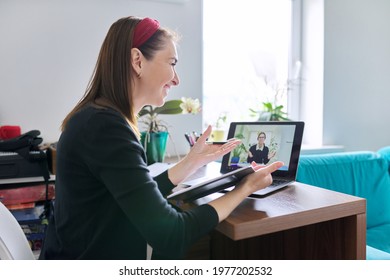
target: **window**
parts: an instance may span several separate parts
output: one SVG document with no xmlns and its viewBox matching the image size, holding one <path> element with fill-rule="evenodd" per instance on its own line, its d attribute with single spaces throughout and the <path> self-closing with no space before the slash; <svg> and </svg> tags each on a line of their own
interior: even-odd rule
<svg viewBox="0 0 390 280">
<path fill-rule="evenodd" d="M 203 108 L 203 119 L 204 125 L 214 125 L 220 116 L 227 115 L 226 124 L 232 121 L 250 121 L 257 120 L 260 115 L 251 115 L 250 110 L 261 111 L 263 107 L 263 102 L 273 102 L 275 95 L 274 89 L 282 86 L 289 80 L 297 78 L 299 73 L 299 59 L 297 41 L 298 36 L 293 31 L 293 0 L 213 0 L 203 2 L 203 76 L 204 85 Z M 290 101 L 292 95 L 288 91 L 277 96 L 279 104 L 284 106 L 290 117 L 296 110 Z"/>
</svg>

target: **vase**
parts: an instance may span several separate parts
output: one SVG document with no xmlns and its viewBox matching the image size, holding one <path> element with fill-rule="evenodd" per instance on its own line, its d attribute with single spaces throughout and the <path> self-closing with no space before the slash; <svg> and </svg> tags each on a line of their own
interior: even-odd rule
<svg viewBox="0 0 390 280">
<path fill-rule="evenodd" d="M 219 141 L 223 141 L 225 138 L 225 131 L 220 129 L 213 129 L 213 131 L 211 133 L 210 137 L 210 141 L 215 141 L 215 142 Z"/>
<path fill-rule="evenodd" d="M 240 158 L 240 156 L 233 156 L 231 159 L 231 165 L 235 165 L 234 166 L 238 165 Z"/>
<path fill-rule="evenodd" d="M 152 164 L 156 162 L 163 162 L 164 160 L 166 150 L 166 146 L 168 137 L 168 132 L 164 131 L 160 132 L 141 132 L 141 143 L 144 147 L 147 159 L 147 163 L 148 165 Z"/>
</svg>

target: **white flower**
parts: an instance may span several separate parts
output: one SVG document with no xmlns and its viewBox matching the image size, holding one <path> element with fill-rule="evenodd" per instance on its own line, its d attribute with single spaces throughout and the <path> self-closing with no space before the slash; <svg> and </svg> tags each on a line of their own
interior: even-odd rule
<svg viewBox="0 0 390 280">
<path fill-rule="evenodd" d="M 168 131 L 167 125 L 163 121 L 159 119 L 159 115 L 187 114 L 198 114 L 201 110 L 201 105 L 198 99 L 195 99 L 183 97 L 181 99 L 169 100 L 165 102 L 163 106 L 159 107 L 148 105 L 144 106 L 141 110 L 138 115 L 140 122 L 144 124 L 147 131 L 151 132 Z"/>
<path fill-rule="evenodd" d="M 182 102 L 180 105 L 181 110 L 182 108 L 182 113 L 185 114 L 196 114 L 200 112 L 201 110 L 201 105 L 199 100 L 190 98 L 183 97 L 181 98 Z"/>
</svg>

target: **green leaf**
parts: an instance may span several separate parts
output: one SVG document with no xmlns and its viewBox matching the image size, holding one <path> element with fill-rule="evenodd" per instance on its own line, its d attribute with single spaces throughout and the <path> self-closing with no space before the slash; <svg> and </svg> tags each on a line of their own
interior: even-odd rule
<svg viewBox="0 0 390 280">
<path fill-rule="evenodd" d="M 269 112 L 271 112 L 273 110 L 273 106 L 272 103 L 268 102 L 263 102 L 263 105 L 265 109 Z"/>
<path fill-rule="evenodd" d="M 182 103 L 182 101 L 180 100 L 168 100 L 170 101 L 166 101 L 165 104 L 161 107 L 156 108 L 155 111 L 156 114 L 181 114 L 182 112 L 182 110 L 180 106 Z"/>
<path fill-rule="evenodd" d="M 276 106 L 274 110 L 276 111 L 277 110 L 281 111 L 283 109 L 283 105 L 278 105 L 280 106 Z"/>
<path fill-rule="evenodd" d="M 144 106 L 139 113 L 138 116 L 141 117 L 145 115 L 152 115 L 152 111 L 153 111 L 152 107 L 149 105 L 145 106 Z"/>
</svg>

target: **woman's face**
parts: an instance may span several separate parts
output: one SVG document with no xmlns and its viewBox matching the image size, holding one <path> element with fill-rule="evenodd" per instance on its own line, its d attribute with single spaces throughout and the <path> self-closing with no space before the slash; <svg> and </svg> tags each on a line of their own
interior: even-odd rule
<svg viewBox="0 0 390 280">
<path fill-rule="evenodd" d="M 163 49 L 156 52 L 154 57 L 150 60 L 143 59 L 142 69 L 137 90 L 144 100 L 145 105 L 162 106 L 164 103 L 170 88 L 179 84 L 179 79 L 175 69 L 175 66 L 178 60 L 176 46 L 172 40 L 169 40 Z"/>
<path fill-rule="evenodd" d="M 265 139 L 265 135 L 264 134 L 260 134 L 258 137 L 258 143 L 262 145 L 263 143 L 264 145 Z"/>
</svg>

